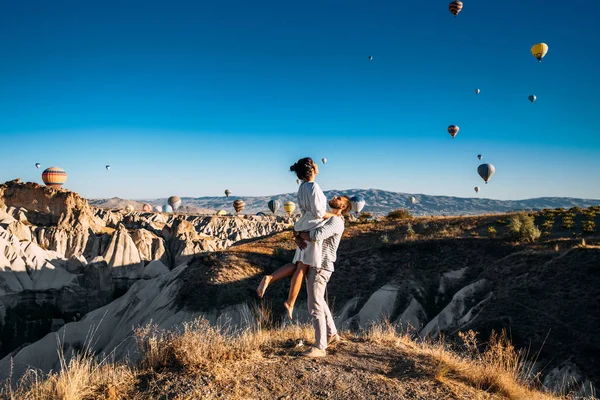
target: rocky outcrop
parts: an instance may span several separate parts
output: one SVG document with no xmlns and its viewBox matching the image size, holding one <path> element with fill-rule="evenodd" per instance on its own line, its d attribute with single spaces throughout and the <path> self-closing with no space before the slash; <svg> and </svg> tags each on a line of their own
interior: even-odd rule
<svg viewBox="0 0 600 400">
<path fill-rule="evenodd" d="M 13 377 L 20 376 L 30 367 L 38 368 L 45 372 L 61 369 L 56 346 L 59 339 L 67 360 L 87 345 L 94 354 L 104 355 L 109 354 L 117 360 L 137 361 L 139 356 L 134 336 L 135 329 L 151 323 L 160 328 L 167 329 L 177 326 L 186 321 L 202 316 L 214 325 L 236 327 L 245 326 L 253 321 L 249 307 L 245 304 L 234 305 L 218 311 L 203 312 L 183 310 L 176 300 L 180 282 L 177 277 L 188 267 L 183 265 L 173 270 L 164 270 L 153 279 L 137 281 L 122 297 L 103 307 L 89 313 L 79 321 L 66 324 L 55 333 L 50 333 L 38 341 L 21 349 L 10 357 L 6 357 L 0 361 L 0 381 L 7 379 L 11 370 Z M 154 271 L 161 270 L 159 265 Z"/>
<path fill-rule="evenodd" d="M 18 179 L 0 185 L 0 206 L 13 207 L 19 207 L 26 210 L 27 220 L 35 225 L 42 226 L 52 225 L 69 230 L 78 226 L 95 229 L 103 225 L 95 216 L 87 201 L 75 193 L 64 189 L 41 185 L 29 182 L 24 184 Z"/>
</svg>

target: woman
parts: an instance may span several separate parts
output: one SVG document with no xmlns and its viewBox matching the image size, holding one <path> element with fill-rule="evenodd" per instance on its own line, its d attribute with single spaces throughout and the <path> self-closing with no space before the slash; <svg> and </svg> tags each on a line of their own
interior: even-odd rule
<svg viewBox="0 0 600 400">
<path fill-rule="evenodd" d="M 303 181 L 298 190 L 297 197 L 298 205 L 301 211 L 301 216 L 294 226 L 295 232 L 307 232 L 322 226 L 325 220 L 335 215 L 326 211 L 327 202 L 325 196 L 320 187 L 315 181 L 316 176 L 319 172 L 317 164 L 310 158 L 303 158 L 290 167 L 290 171 L 295 172 L 297 177 Z M 294 305 L 301 288 L 302 280 L 310 266 L 321 266 L 322 242 L 309 242 L 304 250 L 297 247 L 292 264 L 287 264 L 279 269 L 272 275 L 264 276 L 257 290 L 258 297 L 262 298 L 270 282 L 289 275 L 294 270 L 288 298 L 284 304 L 290 319 L 292 319 Z"/>
</svg>

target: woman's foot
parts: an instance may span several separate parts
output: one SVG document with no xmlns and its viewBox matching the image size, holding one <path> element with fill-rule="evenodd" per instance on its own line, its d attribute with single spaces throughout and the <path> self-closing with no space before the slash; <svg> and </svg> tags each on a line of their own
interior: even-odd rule
<svg viewBox="0 0 600 400">
<path fill-rule="evenodd" d="M 272 278 L 270 275 L 265 275 L 267 276 L 264 276 L 256 291 L 257 294 L 259 298 L 262 298 Z"/>
<path fill-rule="evenodd" d="M 284 307 L 286 308 L 290 321 L 293 321 L 293 310 L 294 306 L 289 304 L 287 301 L 285 302 L 284 303 Z"/>
</svg>

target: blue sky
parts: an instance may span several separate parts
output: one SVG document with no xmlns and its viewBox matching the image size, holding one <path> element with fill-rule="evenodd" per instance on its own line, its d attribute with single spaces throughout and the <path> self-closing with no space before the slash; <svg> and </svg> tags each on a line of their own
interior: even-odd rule
<svg viewBox="0 0 600 400">
<path fill-rule="evenodd" d="M 466 0 L 457 19 L 448 12 L 448 1 L 306 1 L 298 3 L 275 1 L 54 1 L 2 2 L 0 9 L 0 182 L 15 178 L 40 182 L 44 167 L 61 166 L 70 175 L 65 186 L 87 197 L 149 198 L 153 197 L 221 195 L 227 187 L 237 196 L 274 194 L 295 191 L 297 186 L 288 166 L 300 157 L 329 158 L 317 180 L 324 189 L 375 188 L 404 192 L 473 197 L 473 186 L 481 186 L 480 198 L 517 199 L 545 196 L 568 196 L 600 199 L 600 76 L 600 1 L 525 0 L 512 4 Z M 486 186 L 476 173 L 478 153 L 497 168 L 496 174 Z M 529 52 L 532 44 L 544 41 L 550 50 L 540 65 Z M 461 130 L 454 140 L 446 131 L 449 124 L 458 124 Z M 538 98 L 532 105 L 527 98 L 532 93 Z"/>
</svg>

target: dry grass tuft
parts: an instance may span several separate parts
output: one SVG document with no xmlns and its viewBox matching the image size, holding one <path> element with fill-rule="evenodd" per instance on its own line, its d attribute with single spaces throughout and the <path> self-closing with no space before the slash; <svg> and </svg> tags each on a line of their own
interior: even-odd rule
<svg viewBox="0 0 600 400">
<path fill-rule="evenodd" d="M 26 399 L 31 400 L 79 400 L 100 398 L 111 400 L 128 398 L 136 380 L 136 371 L 127 365 L 111 363 L 106 359 L 98 360 L 91 351 L 88 345 L 84 350 L 67 360 L 62 350 L 59 350 L 60 370 L 46 375 L 36 370 L 30 370 L 18 381 L 17 388 L 13 389 L 8 381 L 5 386 L 0 392 L 0 398 L 14 400 Z M 59 342 L 58 348 L 63 349 Z"/>
<path fill-rule="evenodd" d="M 373 326 L 368 332 L 363 334 L 364 338 L 373 342 L 388 345 L 394 345 L 412 349 L 418 354 L 425 356 L 434 360 L 436 365 L 434 373 L 435 379 L 448 387 L 453 391 L 462 386 L 466 385 L 484 392 L 497 394 L 503 398 L 514 399 L 549 400 L 558 398 L 553 395 L 539 391 L 540 387 L 538 376 L 531 376 L 531 371 L 525 369 L 525 358 L 523 353 L 517 351 L 510 342 L 505 332 L 498 334 L 493 332 L 484 351 L 480 351 L 475 332 L 471 331 L 459 333 L 464 351 L 460 352 L 452 351 L 442 338 L 435 342 L 415 342 L 407 334 L 398 334 L 396 328 L 388 322 Z"/>
</svg>

